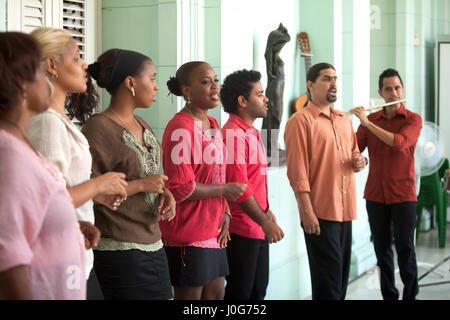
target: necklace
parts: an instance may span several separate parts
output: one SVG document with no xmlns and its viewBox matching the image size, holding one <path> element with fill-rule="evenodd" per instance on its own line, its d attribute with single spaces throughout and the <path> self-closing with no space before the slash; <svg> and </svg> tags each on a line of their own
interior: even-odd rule
<svg viewBox="0 0 450 320">
<path fill-rule="evenodd" d="M 184 108 L 183 109 L 185 112 L 186 113 L 193 117 L 195 121 L 201 121 L 199 120 L 198 120 L 190 109 L 187 104 L 186 104 Z"/>
<path fill-rule="evenodd" d="M 16 124 L 10 121 L 4 119 L 0 119 L 0 121 L 4 121 L 3 122 L 8 124 L 16 129 L 20 134 L 22 138 L 35 153 L 39 156 L 39 154 L 37 151 L 26 136 L 25 135 L 20 127 Z"/>
<path fill-rule="evenodd" d="M 204 130 L 209 130 L 210 128 L 209 126 L 203 127 L 204 121 L 197 118 L 192 111 L 188 106 L 188 104 L 187 103 L 183 109 L 183 110 L 190 115 L 191 115 L 195 122 L 199 122 L 201 123 Z M 209 120 L 207 122 L 209 125 Z"/>
<path fill-rule="evenodd" d="M 125 124 L 125 123 L 122 119 L 115 111 L 110 108 L 107 110 L 110 110 L 118 119 L 121 123 L 124 128 L 126 129 L 127 127 Z M 138 125 L 137 126 L 139 134 L 141 134 L 141 126 L 134 116 L 133 114 L 134 123 Z"/>
</svg>

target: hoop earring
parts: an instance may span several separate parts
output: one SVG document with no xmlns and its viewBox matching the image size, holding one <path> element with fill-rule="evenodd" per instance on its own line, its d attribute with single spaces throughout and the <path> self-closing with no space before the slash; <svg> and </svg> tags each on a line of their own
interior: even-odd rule
<svg viewBox="0 0 450 320">
<path fill-rule="evenodd" d="M 133 87 L 130 89 L 132 93 L 133 98 L 134 96 L 135 98 L 135 91 Z"/>
</svg>

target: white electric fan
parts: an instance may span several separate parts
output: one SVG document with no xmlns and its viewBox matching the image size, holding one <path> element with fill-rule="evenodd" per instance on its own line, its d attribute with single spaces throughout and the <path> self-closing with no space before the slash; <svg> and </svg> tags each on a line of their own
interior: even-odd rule
<svg viewBox="0 0 450 320">
<path fill-rule="evenodd" d="M 439 127 L 435 124 L 429 121 L 424 121 L 423 125 L 416 147 L 414 156 L 415 162 L 415 171 L 416 193 L 419 194 L 420 188 L 420 177 L 431 175 L 440 169 L 445 160 L 444 151 L 445 147 L 443 138 L 440 134 Z"/>
<path fill-rule="evenodd" d="M 445 148 L 444 139 L 440 132 L 439 128 L 436 124 L 424 120 L 423 125 L 416 147 L 414 156 L 415 160 L 415 171 L 416 191 L 418 196 L 420 189 L 420 177 L 431 175 L 441 168 L 445 160 Z M 435 265 L 434 266 L 430 264 L 417 261 L 417 266 L 428 267 L 432 267 L 426 273 L 419 277 L 419 281 L 434 271 L 438 267 L 450 259 L 450 255 L 443 260 Z M 447 281 L 434 283 L 424 284 L 419 286 L 427 286 L 448 283 Z"/>
</svg>

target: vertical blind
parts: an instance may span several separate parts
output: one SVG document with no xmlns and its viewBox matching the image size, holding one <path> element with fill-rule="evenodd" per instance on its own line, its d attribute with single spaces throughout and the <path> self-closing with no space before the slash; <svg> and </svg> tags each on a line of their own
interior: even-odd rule
<svg viewBox="0 0 450 320">
<path fill-rule="evenodd" d="M 63 21 L 62 25 L 73 37 L 77 43 L 79 47 L 82 59 L 85 59 L 86 45 L 86 5 L 85 0 L 63 0 Z"/>
<path fill-rule="evenodd" d="M 23 22 L 22 30 L 25 32 L 30 32 L 37 27 L 41 27 L 45 25 L 44 20 L 43 5 L 44 0 L 25 0 L 22 2 L 23 6 L 22 8 L 23 12 L 23 17 L 22 24 Z"/>
</svg>

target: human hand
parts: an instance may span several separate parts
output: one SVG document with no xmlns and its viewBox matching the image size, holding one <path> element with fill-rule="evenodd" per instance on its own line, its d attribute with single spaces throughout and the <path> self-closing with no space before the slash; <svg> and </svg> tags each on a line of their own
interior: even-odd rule
<svg viewBox="0 0 450 320">
<path fill-rule="evenodd" d="M 227 200 L 234 202 L 235 201 L 246 191 L 247 184 L 235 183 L 228 183 L 223 185 L 223 194 Z"/>
<path fill-rule="evenodd" d="M 163 194 L 165 189 L 165 183 L 168 179 L 168 177 L 164 175 L 151 175 L 141 179 L 142 187 L 141 185 L 141 190 L 142 192 Z"/>
<path fill-rule="evenodd" d="M 264 222 L 262 226 L 262 228 L 270 243 L 275 243 L 283 239 L 284 237 L 284 233 L 282 229 L 277 225 L 276 220 L 276 219 L 273 213 L 269 210 L 267 213 L 269 219 Z"/>
<path fill-rule="evenodd" d="M 127 189 L 128 184 L 125 180 L 126 175 L 124 173 L 114 172 L 109 172 L 104 174 L 93 179 L 95 181 L 97 189 L 97 194 L 112 195 L 119 195 L 126 198 L 127 194 Z"/>
<path fill-rule="evenodd" d="M 160 196 L 160 200 L 158 208 L 162 216 L 162 220 L 166 220 L 170 221 L 175 217 L 176 213 L 176 202 L 171 192 L 167 189 L 165 189 L 165 192 Z"/>
<path fill-rule="evenodd" d="M 78 221 L 81 233 L 82 233 L 84 237 L 85 247 L 87 249 L 89 249 L 97 247 L 100 237 L 100 231 L 91 223 L 87 221 Z"/>
<path fill-rule="evenodd" d="M 120 195 L 109 195 L 99 194 L 93 198 L 94 202 L 104 205 L 111 209 L 111 210 L 116 211 L 118 208 L 127 198 Z"/>
<path fill-rule="evenodd" d="M 306 214 L 306 213 L 302 215 L 301 220 L 303 227 L 305 233 L 310 234 L 320 235 L 320 227 L 319 222 L 317 218 L 314 214 Z"/>
<path fill-rule="evenodd" d="M 231 238 L 229 232 L 229 225 L 231 218 L 229 214 L 225 213 L 218 230 L 219 232 L 218 240 L 217 240 L 220 245 L 221 249 L 227 246 L 227 242 L 232 239 Z"/>
<path fill-rule="evenodd" d="M 356 153 L 356 152 L 352 154 L 352 165 L 354 172 L 358 172 L 364 169 L 366 165 L 366 161 L 365 157 L 362 156 L 361 153 Z"/>
<path fill-rule="evenodd" d="M 365 126 L 369 123 L 369 121 L 367 117 L 366 112 L 364 107 L 360 106 L 350 110 L 349 112 L 353 114 L 359 118 L 362 125 Z"/>
</svg>

